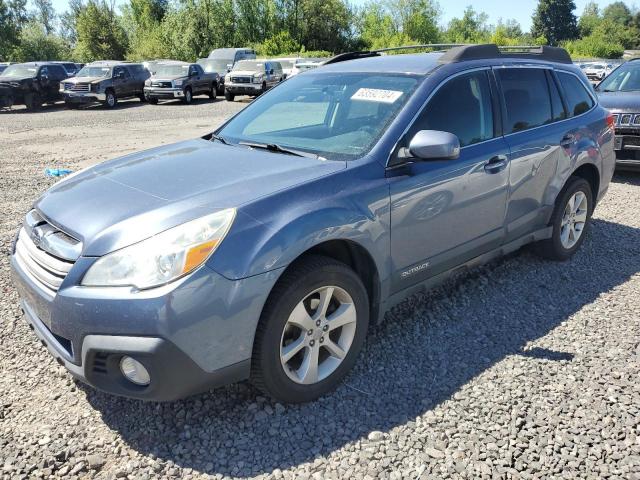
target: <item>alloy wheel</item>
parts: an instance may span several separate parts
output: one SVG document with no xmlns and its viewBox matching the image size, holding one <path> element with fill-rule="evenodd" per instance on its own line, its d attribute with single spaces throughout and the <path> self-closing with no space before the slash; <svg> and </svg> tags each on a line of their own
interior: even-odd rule
<svg viewBox="0 0 640 480">
<path fill-rule="evenodd" d="M 586 194 L 581 191 L 576 191 L 569 199 L 565 207 L 563 217 L 561 223 L 560 240 L 564 248 L 568 250 L 574 247 L 582 236 L 587 221 L 588 209 L 588 202 Z"/>
<path fill-rule="evenodd" d="M 357 322 L 357 313 L 352 297 L 342 288 L 335 286 L 326 286 L 315 290 L 309 294 L 296 305 L 289 317 L 282 333 L 280 348 L 280 356 L 282 367 L 289 378 L 296 383 L 309 385 L 322 381 L 332 374 L 344 360 L 354 340 Z"/>
</svg>

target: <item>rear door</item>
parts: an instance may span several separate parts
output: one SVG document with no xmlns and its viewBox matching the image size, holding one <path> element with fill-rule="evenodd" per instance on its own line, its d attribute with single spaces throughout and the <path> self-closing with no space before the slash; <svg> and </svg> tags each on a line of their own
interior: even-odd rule
<svg viewBox="0 0 640 480">
<path fill-rule="evenodd" d="M 454 160 L 415 161 L 399 168 L 388 169 L 391 198 L 391 254 L 394 267 L 394 290 L 397 291 L 463 263 L 500 245 L 503 239 L 504 221 L 509 179 L 509 152 L 500 130 L 500 109 L 490 69 L 481 69 L 460 74 L 449 79 L 439 87 L 398 145 L 397 150 L 407 147 L 414 135 L 421 130 L 436 130 L 450 132 L 458 136 L 461 146 L 460 157 Z"/>
<path fill-rule="evenodd" d="M 503 104 L 504 134 L 511 153 L 511 165 L 509 183 L 510 194 L 506 214 L 506 230 L 505 243 L 545 226 L 553 205 L 549 201 L 549 191 L 557 174 L 558 169 L 569 162 L 568 151 L 571 147 L 572 137 L 568 135 L 566 121 L 567 113 L 551 68 L 528 67 L 498 67 L 494 69 L 500 89 Z"/>
</svg>

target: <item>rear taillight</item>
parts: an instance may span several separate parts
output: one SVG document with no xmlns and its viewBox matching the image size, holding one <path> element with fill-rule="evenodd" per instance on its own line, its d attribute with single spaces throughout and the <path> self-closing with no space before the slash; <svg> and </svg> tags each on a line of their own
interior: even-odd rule
<svg viewBox="0 0 640 480">
<path fill-rule="evenodd" d="M 609 113 L 608 112 L 607 119 L 607 123 L 609 127 L 613 132 L 615 128 L 615 118 L 613 114 Z"/>
</svg>

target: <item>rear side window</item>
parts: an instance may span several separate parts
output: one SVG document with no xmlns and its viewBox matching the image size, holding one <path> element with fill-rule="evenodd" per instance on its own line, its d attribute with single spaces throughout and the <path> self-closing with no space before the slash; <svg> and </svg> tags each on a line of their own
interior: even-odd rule
<svg viewBox="0 0 640 480">
<path fill-rule="evenodd" d="M 420 130 L 434 130 L 443 131 L 455 134 L 458 138 L 462 147 L 488 140 L 494 137 L 494 125 L 490 86 L 486 71 L 478 71 L 453 78 L 437 91 L 411 130 L 411 137 Z"/>
<path fill-rule="evenodd" d="M 562 72 L 557 72 L 562 88 L 564 92 L 569 112 L 569 116 L 577 116 L 590 110 L 594 105 L 594 100 L 588 92 L 584 84 L 575 76 L 571 74 Z"/>
<path fill-rule="evenodd" d="M 553 122 L 553 117 L 547 77 L 544 69 L 514 68 L 496 70 L 502 89 L 506 110 L 505 133 L 515 133 L 547 124 Z"/>
</svg>

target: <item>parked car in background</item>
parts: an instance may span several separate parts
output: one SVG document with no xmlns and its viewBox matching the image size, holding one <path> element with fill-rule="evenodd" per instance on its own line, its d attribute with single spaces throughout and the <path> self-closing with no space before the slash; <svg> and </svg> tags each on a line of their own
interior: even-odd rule
<svg viewBox="0 0 640 480">
<path fill-rule="evenodd" d="M 233 69 L 226 75 L 225 82 L 225 99 L 229 101 L 233 101 L 236 95 L 241 95 L 258 96 L 279 83 L 284 79 L 281 65 L 277 62 L 268 60 L 243 60 L 236 63 Z"/>
<path fill-rule="evenodd" d="M 415 293 L 424 291 L 464 270 L 504 256 L 532 242 L 541 256 L 560 261 L 573 257 L 587 236 L 592 213 L 608 189 L 615 165 L 611 116 L 599 104 L 586 78 L 564 50 L 546 47 L 502 54 L 495 45 L 474 45 L 426 54 L 396 55 L 362 52 L 337 56 L 319 69 L 292 78 L 257 99 L 209 135 L 100 163 L 54 185 L 33 204 L 10 252 L 13 276 L 26 319 L 54 357 L 77 378 L 109 393 L 150 400 L 171 400 L 246 378 L 281 403 L 311 401 L 337 387 L 356 362 L 370 326 L 384 321 L 386 311 Z M 574 271 L 575 263 L 556 269 L 568 275 L 595 275 Z M 534 270 L 524 282 L 536 283 Z M 610 248 L 606 243 L 589 248 Z"/>
<path fill-rule="evenodd" d="M 219 77 L 217 94 L 224 95 L 224 82 L 225 76 L 230 70 L 227 60 L 223 59 L 218 59 L 202 58 L 198 59 L 196 63 L 200 65 L 206 73 L 217 74 Z"/>
<path fill-rule="evenodd" d="M 27 63 L 8 65 L 0 75 L 0 107 L 8 107 L 19 104 L 24 104 L 28 110 L 37 110 L 45 103 L 53 103 L 63 99 L 60 93 L 60 82 L 68 78 L 66 70 L 59 64 L 48 62 L 32 62 Z"/>
<path fill-rule="evenodd" d="M 73 63 L 75 62 L 54 61 L 53 63 L 61 65 L 65 70 L 70 78 L 74 76 L 79 72 L 82 67 L 81 64 Z"/>
<path fill-rule="evenodd" d="M 68 79 L 60 84 L 60 90 L 64 97 L 66 105 L 72 108 L 78 105 L 99 102 L 109 108 L 114 108 L 119 100 L 130 98 L 139 98 L 141 102 L 145 100 L 144 91 L 144 84 L 150 75 L 149 71 L 141 64 L 128 63 L 120 61 L 97 61 L 84 66 L 75 77 Z"/>
<path fill-rule="evenodd" d="M 640 170 L 640 59 L 634 59 L 623 64 L 615 70 L 595 88 L 601 105 L 609 110 L 613 115 L 615 123 L 615 148 L 617 156 L 617 167 L 625 169 L 635 169 Z"/>
<path fill-rule="evenodd" d="M 323 64 L 327 59 L 313 59 L 310 58 L 306 59 L 299 59 L 302 61 L 297 62 L 294 67 L 292 71 L 292 76 L 310 70 L 317 68 Z"/>
<path fill-rule="evenodd" d="M 219 77 L 217 73 L 205 73 L 200 64 L 183 62 L 174 61 L 157 64 L 153 75 L 145 81 L 144 92 L 147 101 L 156 105 L 160 99 L 180 99 L 188 104 L 192 102 L 193 97 L 199 95 L 207 95 L 212 99 L 216 98 Z"/>
<path fill-rule="evenodd" d="M 584 69 L 584 72 L 589 80 L 593 82 L 598 82 L 603 80 L 614 68 L 612 64 L 602 63 L 593 63 Z"/>
<path fill-rule="evenodd" d="M 227 62 L 226 66 L 228 70 L 232 69 L 233 67 L 238 61 L 256 59 L 256 52 L 250 48 L 219 48 L 211 51 L 208 57 L 209 59 L 223 60 Z"/>
</svg>

